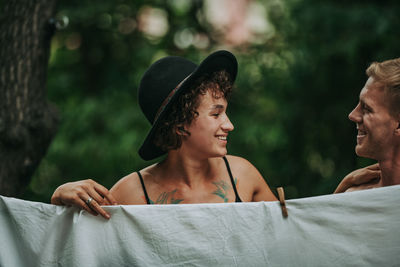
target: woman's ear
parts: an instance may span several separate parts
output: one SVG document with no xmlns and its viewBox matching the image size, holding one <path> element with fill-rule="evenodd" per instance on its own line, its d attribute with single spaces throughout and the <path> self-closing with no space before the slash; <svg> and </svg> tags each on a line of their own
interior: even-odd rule
<svg viewBox="0 0 400 267">
<path fill-rule="evenodd" d="M 179 124 L 175 126 L 175 131 L 177 135 L 182 136 L 187 136 L 188 134 L 188 132 L 182 124 Z"/>
</svg>

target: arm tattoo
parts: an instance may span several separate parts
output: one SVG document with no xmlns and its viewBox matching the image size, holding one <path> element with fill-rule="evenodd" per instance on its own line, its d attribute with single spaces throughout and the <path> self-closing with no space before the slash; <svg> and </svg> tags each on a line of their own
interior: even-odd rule
<svg viewBox="0 0 400 267">
<path fill-rule="evenodd" d="M 228 199 L 226 195 L 227 195 L 228 191 L 230 188 L 229 184 L 222 180 L 220 181 L 212 182 L 217 188 L 212 194 L 216 195 L 220 197 L 225 201 L 223 202 L 228 202 Z"/>
</svg>

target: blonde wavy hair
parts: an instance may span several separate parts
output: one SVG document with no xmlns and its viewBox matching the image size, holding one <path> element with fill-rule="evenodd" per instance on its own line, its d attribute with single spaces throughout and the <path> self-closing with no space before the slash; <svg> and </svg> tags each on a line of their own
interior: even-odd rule
<svg viewBox="0 0 400 267">
<path fill-rule="evenodd" d="M 389 109 L 392 115 L 396 116 L 400 115 L 400 57 L 395 59 L 388 60 L 381 62 L 374 62 L 370 65 L 366 71 L 366 74 L 374 79 L 374 81 L 381 83 L 383 85 L 389 105 Z"/>
</svg>

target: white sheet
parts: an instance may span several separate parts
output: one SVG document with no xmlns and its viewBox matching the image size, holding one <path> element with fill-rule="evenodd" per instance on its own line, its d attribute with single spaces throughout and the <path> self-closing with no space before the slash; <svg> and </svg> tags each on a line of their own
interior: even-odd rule
<svg viewBox="0 0 400 267">
<path fill-rule="evenodd" d="M 74 209 L 4 197 L 0 197 L 0 266 L 175 266 L 389 266 L 400 266 L 400 186 L 388 187 L 357 192 L 300 199 L 287 201 L 289 217 L 283 219 L 279 202 L 181 205 L 122 206 L 105 207 L 113 217 L 108 221 L 99 216 L 95 217 L 85 212 Z"/>
</svg>

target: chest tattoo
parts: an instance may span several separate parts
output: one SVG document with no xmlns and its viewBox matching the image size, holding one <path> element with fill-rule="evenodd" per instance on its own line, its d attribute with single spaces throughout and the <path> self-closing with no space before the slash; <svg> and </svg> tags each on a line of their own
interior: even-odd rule
<svg viewBox="0 0 400 267">
<path fill-rule="evenodd" d="M 153 201 L 153 200 L 149 198 L 150 203 L 153 204 L 178 204 L 185 200 L 183 199 L 174 197 L 177 192 L 177 189 L 171 191 L 167 192 L 163 192 L 157 197 L 156 201 Z M 220 181 L 215 181 L 211 183 L 217 188 L 211 193 L 221 198 L 224 202 L 228 202 L 229 200 L 227 196 L 229 192 L 232 188 L 230 184 L 223 180 L 218 180 Z M 234 178 L 234 183 L 236 187 L 238 182 L 237 178 Z"/>
<path fill-rule="evenodd" d="M 153 200 L 149 199 L 151 204 L 178 204 L 184 200 L 185 199 L 179 199 L 175 198 L 175 194 L 177 191 L 177 189 L 174 190 L 169 192 L 163 192 L 160 194 L 155 202 Z"/>
<path fill-rule="evenodd" d="M 222 180 L 220 181 L 211 182 L 218 188 L 216 190 L 211 193 L 215 195 L 216 195 L 224 200 L 224 202 L 228 202 L 227 194 L 231 188 L 231 186 L 226 182 Z"/>
</svg>

